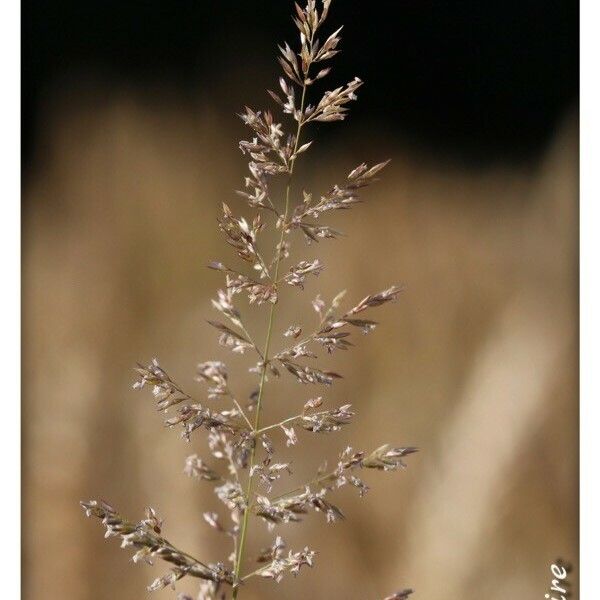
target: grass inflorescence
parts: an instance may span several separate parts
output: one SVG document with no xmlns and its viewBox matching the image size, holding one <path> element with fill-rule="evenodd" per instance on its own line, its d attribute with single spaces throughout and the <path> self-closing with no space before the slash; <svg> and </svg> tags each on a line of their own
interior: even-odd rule
<svg viewBox="0 0 600 600">
<path fill-rule="evenodd" d="M 298 234 L 308 244 L 339 237 L 340 232 L 322 222 L 331 211 L 350 209 L 360 201 L 359 192 L 374 182 L 388 161 L 369 166 L 363 163 L 351 171 L 342 182 L 318 196 L 299 190 L 293 173 L 297 162 L 313 143 L 307 137 L 310 123 L 343 121 L 363 82 L 358 77 L 312 100 L 313 83 L 330 76 L 330 61 L 339 51 L 341 27 L 324 38 L 321 34 L 332 0 L 310 0 L 303 9 L 297 3 L 294 18 L 299 34 L 299 48 L 294 50 L 287 43 L 280 47 L 279 62 L 283 70 L 278 91 L 268 93 L 291 124 L 288 132 L 271 111 L 256 111 L 246 106 L 240 117 L 251 131 L 250 139 L 239 142 L 240 149 L 248 158 L 249 172 L 239 193 L 255 213 L 251 219 L 240 217 L 225 203 L 217 225 L 245 266 L 237 269 L 215 260 L 208 267 L 224 274 L 224 285 L 212 302 L 220 317 L 207 322 L 218 331 L 219 343 L 236 353 L 252 355 L 250 370 L 258 379 L 256 389 L 249 396 L 237 397 L 231 386 L 229 372 L 223 361 L 208 361 L 198 365 L 196 379 L 207 386 L 207 401 L 201 402 L 182 388 L 154 359 L 147 365 L 137 365 L 136 389 L 151 387 L 157 410 L 167 413 L 165 426 L 182 428 L 182 437 L 189 442 L 196 430 L 205 430 L 211 461 L 192 453 L 185 461 L 185 474 L 214 486 L 216 495 L 230 513 L 226 522 L 214 511 L 202 515 L 209 526 L 231 539 L 232 553 L 225 561 L 203 562 L 178 549 L 162 536 L 162 523 L 153 508 L 146 509 L 145 518 L 137 523 L 126 520 L 109 504 L 98 499 L 81 503 L 87 515 L 99 518 L 106 528 L 106 536 L 119 536 L 123 547 L 133 547 L 135 562 L 158 558 L 172 565 L 168 572 L 154 581 L 147 589 L 159 590 L 187 576 L 202 579 L 198 599 L 237 598 L 254 577 L 279 580 L 315 563 L 317 553 L 308 547 L 298 550 L 288 549 L 281 535 L 276 535 L 273 543 L 250 562 L 247 550 L 254 520 L 264 523 L 270 532 L 284 524 L 299 523 L 308 512 L 321 512 L 329 523 L 345 518 L 343 511 L 331 500 L 331 492 L 344 487 L 355 488 L 362 497 L 369 489 L 362 476 L 369 470 L 392 471 L 406 466 L 404 459 L 418 449 L 384 444 L 369 453 L 348 447 L 340 451 L 333 468 L 320 467 L 313 479 L 286 492 L 274 494 L 272 487 L 291 472 L 291 463 L 275 461 L 277 447 L 298 445 L 300 429 L 308 435 L 336 432 L 353 421 L 355 414 L 351 404 L 327 408 L 322 394 L 306 399 L 301 410 L 278 422 L 265 424 L 262 419 L 269 379 L 289 375 L 303 385 L 330 386 L 342 375 L 317 365 L 319 351 L 328 354 L 353 347 L 353 332 L 370 333 L 378 324 L 364 313 L 397 299 L 403 288 L 395 285 L 342 308 L 346 295 L 342 292 L 327 303 L 319 295 L 311 302 L 317 324 L 306 333 L 300 325 L 289 324 L 277 335 L 277 310 L 288 288 L 303 290 L 307 278 L 319 276 L 325 267 L 319 259 L 291 261 L 292 242 Z M 253 337 L 239 307 L 239 296 L 267 310 L 267 326 L 261 342 Z M 276 198 L 270 183 L 277 177 L 283 180 L 283 199 Z M 275 231 L 275 242 L 269 253 L 265 250 L 266 229 Z M 405 600 L 413 590 L 406 589 L 389 596 L 385 600 Z M 276 335 L 281 347 L 274 349 Z"/>
</svg>

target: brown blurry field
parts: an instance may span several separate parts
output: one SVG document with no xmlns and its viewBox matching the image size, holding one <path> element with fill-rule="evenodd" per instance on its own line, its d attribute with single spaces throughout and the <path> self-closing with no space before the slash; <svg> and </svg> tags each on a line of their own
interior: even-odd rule
<svg viewBox="0 0 600 600">
<path fill-rule="evenodd" d="M 330 362 L 346 376 L 330 392 L 332 402 L 352 402 L 359 415 L 354 425 L 339 434 L 301 440 L 298 478 L 350 443 L 368 449 L 384 441 L 421 447 L 405 471 L 368 478 L 373 488 L 364 500 L 342 494 L 348 520 L 326 528 L 320 515 L 311 515 L 301 530 L 288 525 L 285 536 L 293 547 L 310 542 L 319 553 L 316 569 L 303 571 L 297 581 L 261 582 L 246 598 L 342 598 L 374 600 L 403 587 L 413 587 L 421 600 L 539 598 L 547 591 L 550 563 L 558 557 L 577 563 L 577 124 L 565 121 L 539 160 L 523 168 L 499 165 L 473 171 L 436 161 L 394 139 L 350 121 L 336 158 L 319 155 L 319 133 L 310 171 L 298 172 L 312 189 L 325 189 L 362 160 L 393 159 L 383 180 L 366 193 L 367 203 L 336 217 L 334 224 L 350 237 L 309 248 L 305 257 L 320 256 L 328 269 L 303 292 L 300 302 L 283 309 L 277 323 L 282 332 L 302 308 L 310 319 L 310 302 L 319 291 L 328 298 L 344 287 L 352 299 L 401 281 L 407 288 L 400 301 L 377 316 L 382 325 L 355 348 Z M 238 371 L 247 363 L 221 349 L 206 322 L 219 276 L 203 267 L 211 259 L 229 257 L 214 223 L 222 200 L 243 210 L 233 194 L 246 168 L 235 146 L 242 129 L 234 117 L 211 105 L 199 106 L 167 97 L 151 100 L 127 91 L 97 97 L 91 91 L 58 95 L 48 105 L 43 141 L 24 189 L 23 553 L 24 598 L 50 600 L 127 599 L 148 597 L 145 587 L 160 572 L 158 567 L 134 566 L 115 540 L 103 541 L 100 524 L 84 518 L 78 501 L 101 496 L 135 519 L 149 503 L 165 518 L 166 537 L 206 561 L 221 559 L 226 551 L 217 535 L 202 522 L 201 511 L 221 508 L 211 490 L 181 474 L 185 455 L 206 450 L 200 434 L 187 446 L 174 431 L 166 431 L 148 396 L 131 390 L 133 364 L 156 357 L 183 383 L 192 386 L 196 362 L 221 358 Z M 281 403 L 303 403 L 314 390 L 281 382 L 266 391 L 267 420 L 286 414 Z M 268 540 L 262 526 L 254 525 L 256 545 Z M 252 379 L 245 372 L 237 380 L 250 391 Z M 195 582 L 184 580 L 178 591 L 193 591 Z M 174 597 L 168 589 L 155 595 L 156 599 Z"/>
</svg>

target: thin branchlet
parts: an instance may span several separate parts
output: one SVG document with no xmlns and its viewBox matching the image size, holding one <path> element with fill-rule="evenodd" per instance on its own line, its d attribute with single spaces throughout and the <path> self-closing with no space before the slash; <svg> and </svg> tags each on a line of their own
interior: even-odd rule
<svg viewBox="0 0 600 600">
<path fill-rule="evenodd" d="M 415 447 L 384 444 L 369 453 L 348 447 L 340 453 L 334 466 L 321 465 L 312 480 L 300 484 L 287 492 L 275 494 L 272 489 L 293 475 L 290 463 L 274 461 L 278 445 L 296 446 L 303 436 L 334 433 L 354 422 L 355 414 L 351 403 L 329 408 L 321 395 L 313 395 L 287 417 L 270 425 L 262 422 L 268 380 L 287 372 L 302 385 L 330 386 L 343 375 L 314 364 L 320 356 L 354 347 L 353 332 L 370 333 L 378 324 L 364 313 L 398 299 L 403 288 L 394 285 L 343 308 L 346 292 L 341 292 L 327 304 L 320 295 L 311 302 L 319 323 L 305 335 L 302 326 L 295 323 L 282 327 L 280 349 L 274 350 L 277 308 L 290 288 L 302 291 L 308 279 L 327 271 L 318 257 L 299 257 L 288 264 L 297 232 L 306 244 L 340 237 L 342 233 L 322 221 L 334 211 L 350 209 L 360 203 L 363 189 L 375 182 L 388 161 L 355 167 L 343 180 L 321 195 L 301 189 L 294 174 L 297 161 L 312 147 L 309 124 L 344 121 L 363 81 L 357 77 L 314 98 L 312 84 L 331 75 L 331 59 L 340 52 L 341 28 L 324 34 L 332 0 L 309 0 L 304 7 L 296 4 L 293 19 L 298 31 L 298 45 L 281 44 L 278 60 L 283 72 L 276 91 L 268 90 L 280 113 L 245 107 L 239 115 L 251 134 L 238 145 L 248 160 L 248 173 L 238 193 L 254 213 L 249 217 L 240 216 L 225 202 L 217 224 L 225 240 L 245 265 L 238 270 L 217 259 L 207 266 L 225 277 L 211 304 L 220 316 L 206 320 L 218 333 L 218 343 L 233 352 L 252 357 L 250 371 L 257 375 L 258 383 L 246 397 L 234 393 L 228 369 L 222 361 L 209 360 L 197 365 L 196 381 L 205 387 L 206 400 L 199 400 L 182 388 L 154 358 L 147 366 L 138 364 L 135 389 L 151 387 L 157 410 L 166 413 L 165 426 L 182 428 L 182 437 L 189 442 L 196 429 L 206 431 L 209 455 L 189 454 L 183 467 L 185 474 L 203 485 L 213 485 L 215 494 L 230 516 L 226 522 L 216 511 L 203 512 L 203 519 L 214 531 L 231 539 L 232 552 L 225 562 L 202 562 L 177 548 L 161 536 L 162 523 L 152 508 L 138 524 L 126 520 L 110 505 L 97 499 L 81 503 L 87 515 L 101 519 L 108 536 L 120 536 L 123 546 L 135 549 L 134 562 L 159 558 L 171 564 L 171 570 L 150 584 L 149 591 L 164 588 L 187 576 L 201 579 L 197 600 L 237 599 L 255 576 L 279 582 L 287 575 L 297 576 L 302 567 L 313 567 L 317 553 L 309 547 L 289 550 L 279 534 L 271 546 L 261 551 L 251 567 L 248 549 L 252 521 L 264 522 L 269 530 L 287 523 L 298 523 L 311 512 L 321 512 L 329 523 L 346 517 L 331 496 L 348 485 L 362 496 L 370 489 L 362 478 L 369 471 L 391 471 L 407 467 L 403 459 L 417 451 Z M 249 333 L 255 325 L 246 321 L 239 297 L 268 310 L 268 325 L 263 335 Z M 271 184 L 276 177 L 284 180 L 284 198 L 278 198 Z M 403 589 L 383 600 L 406 600 L 413 590 Z M 265 249 L 268 230 L 275 233 L 276 242 L 270 251 Z M 180 595 L 179 600 L 191 600 L 190 596 Z"/>
<path fill-rule="evenodd" d="M 154 580 L 148 587 L 148 591 L 155 591 L 173 584 L 184 576 L 189 576 L 211 581 L 218 584 L 232 584 L 233 578 L 231 571 L 225 568 L 223 564 L 207 565 L 197 559 L 173 546 L 170 542 L 161 536 L 162 522 L 153 508 L 147 508 L 144 519 L 137 523 L 130 522 L 124 518 L 109 504 L 100 500 L 89 500 L 80 503 L 87 516 L 100 519 L 106 530 L 105 537 L 120 537 L 122 548 L 132 548 L 135 552 L 132 558 L 134 563 L 142 561 L 152 564 L 152 560 L 157 558 L 173 565 L 168 573 Z"/>
</svg>

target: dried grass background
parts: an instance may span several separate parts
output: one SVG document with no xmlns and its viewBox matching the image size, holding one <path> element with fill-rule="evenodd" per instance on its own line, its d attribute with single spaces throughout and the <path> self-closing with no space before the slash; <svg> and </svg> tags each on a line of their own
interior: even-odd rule
<svg viewBox="0 0 600 600">
<path fill-rule="evenodd" d="M 302 442 L 306 470 L 335 454 L 349 438 L 368 448 L 383 440 L 422 448 L 405 472 L 372 478 L 373 489 L 364 501 L 345 496 L 348 520 L 326 528 L 317 514 L 307 517 L 310 525 L 287 535 L 292 546 L 309 541 L 320 553 L 317 567 L 279 585 L 262 581 L 246 598 L 329 598 L 372 599 L 404 586 L 414 587 L 421 600 L 534 598 L 546 593 L 551 562 L 559 556 L 577 563 L 577 124 L 565 121 L 537 163 L 519 167 L 500 165 L 475 171 L 436 161 L 351 118 L 334 157 L 315 147 L 311 173 L 305 165 L 298 175 L 323 190 L 360 160 L 393 160 L 382 182 L 369 191 L 367 203 L 333 222 L 350 237 L 320 244 L 317 251 L 328 269 L 302 293 L 305 308 L 318 290 L 329 296 L 345 287 L 353 299 L 400 280 L 408 286 L 403 298 L 380 317 L 385 324 L 350 353 L 332 361 L 347 377 L 333 387 L 332 402 L 353 402 L 361 419 L 347 432 Z M 110 94 L 70 89 L 48 102 L 42 143 L 24 188 L 23 598 L 52 600 L 125 599 L 148 597 L 144 586 L 159 573 L 150 567 L 132 566 L 115 541 L 102 542 L 99 525 L 82 517 L 78 499 L 103 496 L 135 519 L 150 502 L 165 519 L 166 536 L 202 559 L 212 560 L 224 554 L 220 539 L 202 522 L 201 512 L 219 505 L 209 489 L 182 475 L 183 459 L 191 451 L 205 451 L 198 439 L 189 446 L 164 428 L 149 399 L 131 391 L 133 363 L 157 356 L 177 379 L 192 386 L 196 362 L 225 357 L 234 369 L 244 363 L 216 346 L 214 334 L 205 322 L 218 278 L 203 265 L 223 252 L 215 221 L 221 201 L 237 202 L 232 193 L 244 173 L 244 164 L 235 146 L 242 125 L 218 106 L 122 91 Z M 286 415 L 277 402 L 304 402 L 309 391 L 295 386 L 271 388 L 266 397 L 267 416 Z M 295 306 L 277 319 L 282 329 L 294 320 Z M 183 582 L 179 591 L 193 590 L 193 582 Z M 154 598 L 174 597 L 167 589 Z"/>
</svg>

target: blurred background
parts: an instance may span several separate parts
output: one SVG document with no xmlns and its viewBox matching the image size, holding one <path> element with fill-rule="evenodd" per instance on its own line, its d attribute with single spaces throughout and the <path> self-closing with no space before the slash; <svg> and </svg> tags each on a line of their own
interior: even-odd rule
<svg viewBox="0 0 600 600">
<path fill-rule="evenodd" d="M 305 248 L 299 241 L 297 259 L 319 257 L 328 269 L 282 309 L 276 323 L 282 332 L 291 322 L 311 323 L 310 302 L 319 291 L 327 298 L 347 288 L 349 301 L 401 281 L 407 288 L 399 303 L 378 310 L 379 328 L 356 347 L 327 363 L 347 376 L 327 394 L 332 404 L 352 402 L 359 415 L 354 425 L 331 437 L 304 436 L 296 450 L 296 477 L 299 481 L 348 444 L 369 450 L 384 442 L 421 447 L 404 472 L 368 476 L 372 489 L 362 501 L 346 491 L 338 499 L 349 518 L 326 529 L 320 514 L 308 516 L 303 527 L 285 527 L 281 532 L 293 548 L 309 544 L 319 551 L 318 567 L 284 583 L 260 582 L 246 598 L 344 598 L 374 600 L 406 586 L 424 600 L 538 598 L 548 591 L 551 563 L 559 557 L 578 565 L 577 424 L 578 7 L 573 1 L 509 0 L 504 3 L 403 1 L 371 3 L 335 0 L 329 26 L 344 24 L 342 50 L 327 85 L 358 75 L 366 81 L 347 123 L 315 126 L 309 135 L 316 141 L 297 171 L 305 188 L 323 192 L 357 164 L 393 158 L 382 181 L 366 193 L 366 203 L 330 221 L 350 237 Z M 147 598 L 146 585 L 165 569 L 132 565 L 115 540 L 103 541 L 100 524 L 84 519 L 78 500 L 102 496 L 135 520 L 149 503 L 164 517 L 167 538 L 208 562 L 224 558 L 228 550 L 200 518 L 204 510 L 222 510 L 211 489 L 182 475 L 184 456 L 207 453 L 202 433 L 186 445 L 175 431 L 165 430 L 149 396 L 132 391 L 133 365 L 156 356 L 175 379 L 200 395 L 203 390 L 193 380 L 198 361 L 226 359 L 238 389 L 254 389 L 244 360 L 220 349 L 205 319 L 211 317 L 210 301 L 222 279 L 204 266 L 210 259 L 230 259 L 215 222 L 222 200 L 248 215 L 235 193 L 247 168 L 236 143 L 248 134 L 235 114 L 244 106 L 265 107 L 277 77 L 276 43 L 294 39 L 290 2 L 193 1 L 27 0 L 23 1 L 23 592 L 26 599 L 71 600 Z M 284 416 L 316 392 L 283 379 L 268 390 L 265 421 Z M 257 524 L 254 547 L 266 545 L 270 537 Z M 194 581 L 183 580 L 177 590 L 194 592 Z M 154 595 L 157 599 L 175 596 L 167 589 Z"/>
</svg>

